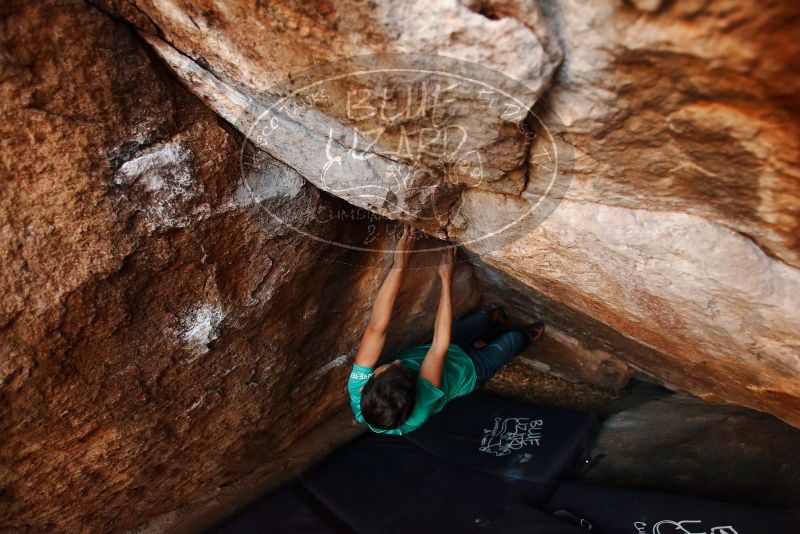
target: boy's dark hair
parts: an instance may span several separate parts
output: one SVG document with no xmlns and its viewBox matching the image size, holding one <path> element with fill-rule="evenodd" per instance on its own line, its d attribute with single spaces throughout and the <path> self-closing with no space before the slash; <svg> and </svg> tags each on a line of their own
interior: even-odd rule
<svg viewBox="0 0 800 534">
<path fill-rule="evenodd" d="M 393 429 L 398 427 L 407 420 L 413 410 L 416 392 L 416 373 L 403 365 L 391 365 L 379 374 L 370 378 L 363 388 L 361 400 L 361 411 L 366 422 L 373 427 L 381 429 Z"/>
</svg>

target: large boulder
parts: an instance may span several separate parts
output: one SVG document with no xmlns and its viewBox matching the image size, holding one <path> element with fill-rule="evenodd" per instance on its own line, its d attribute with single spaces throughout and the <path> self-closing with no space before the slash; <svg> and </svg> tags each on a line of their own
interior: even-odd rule
<svg viewBox="0 0 800 534">
<path fill-rule="evenodd" d="M 15 3 L 3 7 L 1 108 L 4 181 L 0 190 L 0 391 L 3 415 L 0 419 L 0 530 L 41 532 L 121 531 L 208 495 L 265 462 L 278 471 L 288 469 L 299 455 L 285 453 L 289 445 L 346 406 L 344 383 L 372 299 L 392 258 L 379 249 L 392 246 L 396 224 L 376 219 L 372 229 L 358 221 L 368 215 L 312 187 L 295 170 L 261 152 L 257 172 L 241 175 L 242 136 L 181 87 L 130 28 L 82 2 Z M 431 326 L 439 289 L 433 269 L 412 269 L 398 303 L 389 351 L 410 343 Z M 476 296 L 468 265 L 457 268 L 458 311 L 474 303 Z M 369 238 L 377 244 L 371 248 L 354 246 Z"/>
<path fill-rule="evenodd" d="M 380 216 L 410 221 L 430 234 L 460 242 L 477 257 L 458 267 L 455 310 L 466 310 L 486 291 L 521 318 L 543 317 L 549 324 L 548 344 L 523 365 L 614 390 L 636 373 L 710 400 L 734 402 L 770 412 L 800 427 L 800 258 L 797 247 L 799 44 L 792 36 L 800 9 L 793 3 L 614 1 L 591 2 L 518 0 L 405 2 L 219 2 L 99 0 L 93 4 L 62 0 L 4 4 L 0 47 L 3 183 L 0 187 L 0 398 L 1 406 L 0 529 L 40 531 L 124 530 L 184 505 L 216 498 L 217 491 L 258 467 L 285 472 L 297 457 L 289 446 L 346 405 L 343 382 L 371 301 L 387 268 L 396 224 Z M 399 300 L 387 351 L 417 342 L 431 325 L 438 285 L 431 269 L 411 269 Z M 579 383 L 576 392 L 595 399 L 606 394 Z M 434 106 L 407 108 L 405 97 L 420 97 Z M 428 267 L 436 254 L 420 254 L 413 266 Z"/>
<path fill-rule="evenodd" d="M 532 0 L 406 2 L 398 4 L 335 1 L 314 9 L 290 2 L 233 2 L 201 8 L 182 3 L 114 1 L 100 4 L 133 22 L 186 85 L 263 149 L 301 172 L 305 179 L 355 204 L 396 219 L 410 220 L 433 235 L 446 236 L 483 256 L 484 278 L 497 281 L 506 275 L 530 311 L 561 319 L 554 326 L 588 348 L 615 354 L 636 370 L 708 400 L 734 402 L 775 414 L 800 426 L 800 250 L 797 244 L 800 199 L 798 113 L 800 106 L 800 44 L 794 37 L 800 6 L 791 2 L 582 2 L 567 0 L 546 3 L 544 11 Z M 307 97 L 297 112 L 273 113 L 279 99 L 340 69 L 286 79 L 287 75 L 329 61 L 378 52 L 378 65 L 407 67 L 419 57 L 399 59 L 390 53 L 446 55 L 454 73 L 471 81 L 449 95 L 448 124 L 469 129 L 469 150 L 453 161 L 440 155 L 414 158 L 423 140 L 406 153 L 394 147 L 403 139 L 396 123 L 386 118 L 390 133 L 381 138 L 373 121 L 358 125 L 342 106 L 350 90 L 399 98 L 409 81 L 387 76 L 329 83 L 339 107 Z M 501 105 L 533 105 L 526 118 L 473 104 L 485 101 L 483 68 L 495 69 L 490 91 Z M 476 153 L 488 156 L 475 181 Z M 463 67 L 465 61 L 480 62 L 484 67 Z M 411 127 L 421 130 L 420 120 L 409 119 Z M 487 240 L 509 226 L 515 230 Z"/>
<path fill-rule="evenodd" d="M 527 111 L 547 88 L 561 60 L 561 52 L 535 1 L 510 2 L 490 18 L 480 2 L 418 1 L 398 4 L 345 2 L 309 9 L 299 5 L 228 3 L 203 9 L 191 3 L 130 5 L 123 2 L 98 2 L 138 24 L 149 43 L 191 89 L 222 116 L 248 136 L 248 141 L 293 167 L 315 185 L 354 204 L 393 218 L 413 219 L 416 226 L 441 237 L 446 236 L 450 217 L 454 217 L 463 185 L 518 195 L 525 189 L 527 158 L 530 144 L 526 123 Z"/>
<path fill-rule="evenodd" d="M 620 3 L 563 1 L 549 4 L 548 18 L 557 28 L 566 58 L 541 113 L 554 113 L 575 147 L 573 180 L 549 218 L 518 240 L 485 254 L 483 260 L 542 295 L 530 300 L 568 305 L 586 318 L 572 317 L 575 332 L 583 326 L 592 338 L 601 323 L 641 344 L 626 350 L 628 363 L 670 385 L 709 400 L 734 402 L 769 412 L 800 426 L 800 258 L 797 243 L 800 202 L 798 112 L 800 105 L 799 45 L 793 36 L 800 11 L 796 2 L 637 3 L 642 7 Z M 485 211 L 493 198 L 481 191 L 475 204 Z"/>
<path fill-rule="evenodd" d="M 657 491 L 751 505 L 797 510 L 800 505 L 800 496 L 795 489 L 800 478 L 800 459 L 792 455 L 775 454 L 776 451 L 787 451 L 800 449 L 800 432 L 769 415 L 730 405 L 711 405 L 684 394 L 664 394 L 638 383 L 630 396 L 605 407 L 614 413 L 605 421 L 591 452 L 597 463 L 580 477 L 581 481 L 600 486 L 615 486 L 629 489 Z M 770 473 L 769 483 L 765 484 L 765 473 Z"/>
</svg>

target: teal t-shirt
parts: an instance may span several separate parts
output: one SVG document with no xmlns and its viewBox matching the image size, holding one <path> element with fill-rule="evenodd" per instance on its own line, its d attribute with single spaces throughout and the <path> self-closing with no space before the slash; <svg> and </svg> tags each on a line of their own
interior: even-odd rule
<svg viewBox="0 0 800 534">
<path fill-rule="evenodd" d="M 353 413 L 356 420 L 367 425 L 374 432 L 394 435 L 407 434 L 420 426 L 433 414 L 441 411 L 446 403 L 456 397 L 465 395 L 475 389 L 476 373 L 471 358 L 456 344 L 451 344 L 448 349 L 442 373 L 441 385 L 438 389 L 428 380 L 418 376 L 415 403 L 413 410 L 409 417 L 400 427 L 393 429 L 381 429 L 370 426 L 363 418 L 360 405 L 362 389 L 372 375 L 374 369 L 354 364 L 347 384 Z M 424 357 L 431 345 L 428 344 L 412 348 L 388 361 L 401 360 L 401 364 L 418 373 Z"/>
</svg>

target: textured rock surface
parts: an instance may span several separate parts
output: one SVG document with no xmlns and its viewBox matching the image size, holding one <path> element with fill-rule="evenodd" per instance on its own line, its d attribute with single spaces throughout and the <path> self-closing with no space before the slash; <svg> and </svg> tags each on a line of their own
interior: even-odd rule
<svg viewBox="0 0 800 534">
<path fill-rule="evenodd" d="M 12 2 L 0 7 L 0 105 L 3 113 L 0 200 L 0 528 L 35 531 L 123 530 L 190 503 L 206 502 L 215 489 L 254 471 L 258 464 L 282 466 L 291 444 L 343 406 L 346 366 L 388 258 L 376 250 L 389 243 L 392 225 L 316 188 L 393 218 L 410 219 L 430 233 L 465 242 L 484 258 L 458 268 L 456 311 L 475 303 L 479 283 L 523 318 L 543 317 L 552 333 L 534 360 L 509 367 L 492 385 L 540 401 L 591 406 L 607 399 L 636 372 L 708 399 L 742 403 L 800 425 L 800 289 L 798 236 L 798 43 L 793 37 L 800 7 L 788 2 L 546 2 L 542 11 L 533 0 L 376 3 L 214 2 L 104 0 L 96 4 L 138 26 L 148 46 L 126 25 L 79 1 Z M 330 97 L 282 118 L 281 135 L 249 145 L 241 140 L 287 87 L 273 84 L 317 62 L 366 53 L 421 52 L 481 63 L 525 84 L 518 97 L 561 136 L 559 166 L 575 175 L 550 193 L 534 223 L 489 246 L 472 241 L 526 211 L 543 196 L 540 158 L 547 136 L 530 139 L 530 118 L 484 113 L 472 104 L 483 96 L 466 86 L 453 93 L 445 115 L 472 134 L 461 158 L 450 162 L 426 148 L 448 148 L 445 140 L 410 139 L 406 154 L 404 131 L 422 130 L 433 118 L 405 117 L 367 150 L 345 134 L 376 124 L 347 115 L 347 83 L 332 84 Z M 433 315 L 436 285 L 429 269 L 417 269 L 401 294 L 390 349 L 418 341 Z M 530 371 L 532 365 L 603 388 L 572 384 Z M 390 75 L 355 87 L 399 89 Z M 324 175 L 329 146 L 343 158 Z M 492 84 L 517 92 L 521 87 L 498 75 Z M 173 81 L 173 72 L 214 111 Z M 479 78 L 488 72 L 475 66 L 462 72 Z M 353 187 L 377 187 L 377 192 L 353 193 Z M 491 156 L 478 162 L 467 155 L 474 151 Z"/>
<path fill-rule="evenodd" d="M 513 119 L 489 121 L 487 115 L 474 113 L 470 105 L 477 86 L 454 88 L 450 80 L 426 73 L 430 102 L 440 94 L 437 116 L 448 115 L 452 122 L 483 134 L 471 137 L 451 166 L 452 181 L 441 180 L 443 160 L 424 153 L 448 143 L 432 124 L 432 114 L 400 116 L 405 108 L 399 102 L 406 90 L 392 73 L 326 84 L 322 90 L 299 94 L 315 104 L 289 113 L 273 113 L 281 119 L 278 134 L 257 136 L 266 122 L 264 114 L 287 90 L 287 74 L 296 75 L 320 62 L 367 54 L 421 52 L 474 62 L 474 70 L 487 67 L 508 73 L 527 84 L 519 96 L 527 107 L 544 91 L 561 59 L 561 51 L 533 1 L 511 2 L 499 8 L 496 21 L 480 2 L 428 1 L 367 4 L 355 1 L 323 3 L 312 8 L 299 2 L 281 2 L 255 5 L 236 2 L 204 6 L 190 2 L 149 2 L 134 5 L 116 1 L 99 3 L 137 23 L 144 30 L 157 37 L 150 42 L 185 81 L 219 113 L 264 148 L 301 172 L 311 182 L 356 204 L 386 215 L 423 214 L 432 233 L 446 224 L 446 210 L 454 201 L 453 181 L 466 179 L 455 170 L 476 164 L 469 157 L 472 148 L 480 148 L 493 157 L 481 160 L 486 180 L 503 182 L 497 186 L 520 192 L 525 176 L 516 169 L 525 159 L 526 139 L 514 128 L 525 116 L 519 112 Z M 397 103 L 380 114 L 399 117 L 369 145 L 370 159 L 342 157 L 336 166 L 325 165 L 325 154 L 337 155 L 361 148 L 352 128 L 369 133 L 386 124 L 369 118 L 364 101 Z M 386 58 L 334 67 L 332 74 L 372 67 L 398 67 Z M 288 84 L 291 89 L 303 88 L 303 75 Z M 427 67 L 410 60 L 404 67 Z M 405 157 L 408 142 L 415 157 Z M 493 75 L 491 71 L 477 75 L 482 80 Z M 511 51 L 528 59 L 517 61 Z M 506 12 L 517 14 L 516 18 L 503 16 Z M 442 69 L 458 74 L 457 68 Z"/>
<path fill-rule="evenodd" d="M 372 4 L 333 2 L 314 12 L 292 3 L 270 3 L 266 9 L 235 1 L 227 7 L 194 8 L 179 2 L 105 2 L 106 6 L 139 25 L 181 79 L 223 116 L 246 131 L 253 122 L 253 101 L 264 106 L 270 95 L 266 88 L 294 68 L 355 53 L 397 51 L 436 53 L 480 61 L 530 86 L 529 102 L 548 92 L 535 109 L 542 121 L 574 144 L 574 154 L 560 154 L 560 167 L 574 174 L 568 188 L 550 190 L 537 225 L 489 248 L 467 245 L 484 255 L 485 264 L 519 282 L 520 300 L 554 318 L 570 319 L 554 326 L 580 344 L 614 354 L 631 367 L 708 400 L 736 402 L 775 414 L 800 426 L 800 249 L 797 242 L 800 200 L 798 113 L 800 109 L 799 43 L 794 38 L 800 9 L 795 2 L 705 2 L 679 3 L 559 0 L 538 6 L 526 1 L 463 3 L 440 1 L 389 9 Z M 500 133 L 477 144 L 502 146 L 486 182 L 447 187 L 447 177 L 434 168 L 416 184 L 444 190 L 436 207 L 451 210 L 442 216 L 430 218 L 417 194 L 387 185 L 384 174 L 364 161 L 346 167 L 342 180 L 326 184 L 314 169 L 306 169 L 289 141 L 266 146 L 273 155 L 297 167 L 308 180 L 356 204 L 393 217 L 415 218 L 425 230 L 469 244 L 505 222 L 515 220 L 542 197 L 542 184 L 531 174 L 541 167 L 539 144 Z M 342 122 L 342 115 L 319 106 L 283 130 L 307 127 L 318 135 L 323 126 Z M 361 178 L 391 192 L 369 201 L 346 190 Z M 516 161 L 520 147 L 528 148 L 528 163 Z M 553 68 L 564 60 L 554 79 Z"/>
<path fill-rule="evenodd" d="M 792 3 L 718 2 L 699 4 L 671 4 L 652 13 L 610 3 L 555 2 L 548 5 L 548 17 L 558 29 L 566 60 L 547 98 L 575 144 L 574 177 L 564 198 L 547 221 L 523 238 L 484 257 L 487 264 L 500 269 L 556 302 L 564 303 L 658 352 L 636 351 L 624 356 L 630 364 L 670 384 L 710 400 L 727 400 L 771 412 L 796 425 L 800 424 L 800 275 L 796 240 L 800 199 L 798 128 L 798 43 L 791 37 L 798 20 L 798 6 Z"/>
<path fill-rule="evenodd" d="M 511 3 L 503 9 L 518 16 L 493 20 L 454 1 L 376 4 L 371 14 L 361 2 L 341 2 L 311 15 L 297 5 L 272 4 L 264 9 L 233 3 L 201 9 L 194 4 L 153 3 L 140 5 L 152 22 L 141 26 L 151 30 L 148 41 L 182 79 L 217 112 L 247 135 L 252 142 L 296 169 L 312 183 L 355 204 L 394 218 L 414 218 L 416 225 L 442 237 L 463 185 L 517 194 L 524 190 L 528 140 L 523 126 L 526 111 L 544 91 L 561 59 L 560 50 L 534 2 Z M 368 53 L 384 55 L 360 56 L 317 70 L 311 65 Z M 395 69 L 420 70 L 413 88 L 406 73 L 393 73 Z M 435 58 L 385 54 L 407 52 L 441 54 Z M 129 6 L 100 2 L 109 9 L 125 14 Z M 475 112 L 479 105 L 499 108 L 497 113 Z M 503 71 L 523 81 L 524 85 L 489 69 Z M 351 27 L 353 13 L 362 13 L 358 26 Z M 526 61 L 518 61 L 509 50 L 524 54 Z M 339 78 L 353 71 L 373 74 Z M 281 100 L 288 92 L 298 93 L 295 99 Z M 501 89 L 514 96 L 497 99 Z M 364 26 L 366 16 L 375 26 Z"/>
<path fill-rule="evenodd" d="M 307 184 L 294 170 L 262 153 L 260 171 L 242 179 L 239 160 L 242 137 L 179 85 L 130 29 L 82 2 L 16 3 L 2 7 L 2 184 L 0 188 L 0 393 L 2 401 L 0 424 L 0 529 L 19 531 L 120 531 L 211 494 L 217 488 L 278 457 L 291 443 L 343 407 L 347 365 L 388 259 L 386 255 L 331 246 L 288 229 L 269 215 L 266 209 L 318 237 L 357 244 L 366 237 L 368 226 L 336 215 L 354 213 L 353 208 Z M 435 274 L 429 269 L 412 269 L 397 308 L 398 325 L 389 346 L 398 347 L 429 326 L 436 300 Z M 457 269 L 461 311 L 475 299 L 468 266 Z"/>
<path fill-rule="evenodd" d="M 639 405 L 624 407 L 605 421 L 592 451 L 599 461 L 583 478 L 588 483 L 697 496 L 711 499 L 795 510 L 800 506 L 800 497 L 796 490 L 800 474 L 800 459 L 795 455 L 786 453 L 800 448 L 800 431 L 783 424 L 771 416 L 728 405 L 712 406 L 682 394 L 655 396 L 645 390 L 618 401 L 622 405 L 638 398 Z"/>
</svg>

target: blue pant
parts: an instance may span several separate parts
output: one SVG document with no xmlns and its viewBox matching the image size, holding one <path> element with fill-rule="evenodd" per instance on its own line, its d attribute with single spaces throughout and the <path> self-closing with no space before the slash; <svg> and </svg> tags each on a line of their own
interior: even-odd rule
<svg viewBox="0 0 800 534">
<path fill-rule="evenodd" d="M 451 337 L 451 342 L 462 348 L 470 357 L 474 364 L 477 375 L 476 388 L 487 381 L 506 363 L 524 349 L 527 343 L 527 338 L 522 332 L 514 330 L 503 332 L 502 327 L 491 323 L 489 313 L 484 310 L 477 310 L 468 313 L 459 318 L 453 325 Z M 473 347 L 473 343 L 478 340 L 486 341 L 486 346 L 479 348 Z"/>
</svg>

